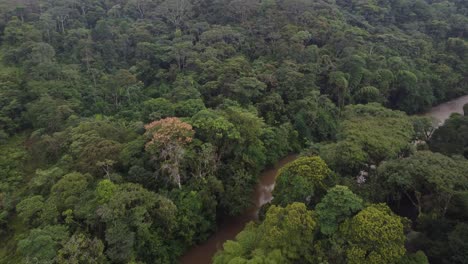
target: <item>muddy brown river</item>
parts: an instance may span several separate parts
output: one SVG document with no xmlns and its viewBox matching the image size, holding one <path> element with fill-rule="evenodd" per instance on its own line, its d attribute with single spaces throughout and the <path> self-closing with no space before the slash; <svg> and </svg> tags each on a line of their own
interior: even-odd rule
<svg viewBox="0 0 468 264">
<path fill-rule="evenodd" d="M 259 182 L 253 196 L 254 205 L 243 214 L 237 217 L 232 217 L 224 220 L 218 227 L 218 231 L 211 236 L 208 240 L 199 245 L 194 246 L 181 257 L 180 264 L 207 264 L 211 263 L 211 259 L 218 250 L 222 249 L 223 244 L 228 240 L 233 240 L 238 233 L 242 230 L 248 222 L 258 220 L 258 212 L 261 207 L 272 200 L 272 191 L 274 187 L 278 170 L 288 163 L 296 159 L 298 155 L 290 155 L 280 160 L 275 167 L 263 171 L 259 178 Z M 440 125 L 453 113 L 459 113 L 463 114 L 463 106 L 468 103 L 468 95 L 446 102 L 434 107 L 424 115 L 433 117 L 438 120 Z"/>
<path fill-rule="evenodd" d="M 272 200 L 272 191 L 274 187 L 278 170 L 288 163 L 296 159 L 297 155 L 289 155 L 278 162 L 275 167 L 269 168 L 262 172 L 259 178 L 259 182 L 256 187 L 253 197 L 254 205 L 243 214 L 237 217 L 233 217 L 226 219 L 219 225 L 218 230 L 206 241 L 199 245 L 193 247 L 183 255 L 180 261 L 181 264 L 209 264 L 216 251 L 222 249 L 223 244 L 228 240 L 233 240 L 238 233 L 243 230 L 243 229 L 248 222 L 258 220 L 258 212 L 261 207 Z"/>
<path fill-rule="evenodd" d="M 463 106 L 468 103 L 468 94 L 467 96 L 463 96 L 458 98 L 439 105 L 434 107 L 424 115 L 430 116 L 438 120 L 440 125 L 444 123 L 446 119 L 448 119 L 452 113 L 458 113 L 463 114 Z"/>
</svg>

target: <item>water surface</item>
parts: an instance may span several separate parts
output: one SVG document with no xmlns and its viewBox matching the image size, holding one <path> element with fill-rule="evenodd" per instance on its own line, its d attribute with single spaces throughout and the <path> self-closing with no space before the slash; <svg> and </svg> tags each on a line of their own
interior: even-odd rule
<svg viewBox="0 0 468 264">
<path fill-rule="evenodd" d="M 439 124 L 440 125 L 441 125 L 449 118 L 452 113 L 458 113 L 463 114 L 463 106 L 468 103 L 468 95 L 466 95 L 439 105 L 432 108 L 424 115 L 430 116 L 438 120 Z"/>
<path fill-rule="evenodd" d="M 272 192 L 275 185 L 275 180 L 279 169 L 288 163 L 296 159 L 298 155 L 289 155 L 278 162 L 275 167 L 263 171 L 259 178 L 259 182 L 252 197 L 254 205 L 245 212 L 241 216 L 228 218 L 223 221 L 218 227 L 218 231 L 211 236 L 208 240 L 199 245 L 193 247 L 183 255 L 180 261 L 181 264 L 207 264 L 211 263 L 211 259 L 218 250 L 222 249 L 223 244 L 228 240 L 233 240 L 238 233 L 242 230 L 248 222 L 258 220 L 258 212 L 261 207 L 272 200 Z M 433 117 L 438 120 L 440 126 L 453 113 L 458 113 L 463 114 L 463 106 L 468 103 L 468 95 L 441 104 L 432 108 L 425 115 Z"/>
<path fill-rule="evenodd" d="M 193 247 L 183 255 L 180 261 L 181 264 L 207 264 L 211 263 L 211 259 L 218 250 L 222 249 L 223 244 L 228 240 L 233 240 L 238 233 L 242 231 L 247 223 L 258 220 L 258 212 L 261 207 L 272 200 L 272 191 L 275 185 L 275 180 L 280 168 L 297 158 L 297 155 L 289 155 L 278 162 L 274 167 L 264 170 L 259 177 L 259 181 L 253 194 L 252 200 L 254 205 L 238 217 L 232 217 L 225 219 L 220 224 L 217 231 L 206 241 L 199 245 Z"/>
</svg>

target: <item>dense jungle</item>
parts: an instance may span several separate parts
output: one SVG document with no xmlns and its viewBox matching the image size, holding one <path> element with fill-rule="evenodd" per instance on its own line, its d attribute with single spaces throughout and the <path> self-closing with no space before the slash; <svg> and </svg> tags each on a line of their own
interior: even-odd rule
<svg viewBox="0 0 468 264">
<path fill-rule="evenodd" d="M 77 264 L 117 263 L 270 264 L 320 263 L 381 264 L 468 263 L 468 45 L 468 0 L 0 0 L 0 263 Z M 444 107 L 446 102 L 457 109 Z"/>
</svg>

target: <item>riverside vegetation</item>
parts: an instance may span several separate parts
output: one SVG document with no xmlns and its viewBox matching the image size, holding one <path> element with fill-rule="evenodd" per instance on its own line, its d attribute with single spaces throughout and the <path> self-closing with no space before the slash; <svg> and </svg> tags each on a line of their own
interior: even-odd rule
<svg viewBox="0 0 468 264">
<path fill-rule="evenodd" d="M 468 93 L 468 0 L 0 0 L 0 263 L 177 263 L 187 249 L 208 239 L 223 219 L 237 216 L 252 206 L 251 196 L 261 171 L 291 153 L 301 153 L 300 157 L 280 170 L 273 200 L 260 210 L 260 221 L 247 224 L 234 240 L 227 241 L 213 259 L 214 264 L 263 263 L 468 263 L 468 106 L 463 114 L 455 114 L 438 129 L 431 118 L 419 115 L 433 106 Z"/>
</svg>

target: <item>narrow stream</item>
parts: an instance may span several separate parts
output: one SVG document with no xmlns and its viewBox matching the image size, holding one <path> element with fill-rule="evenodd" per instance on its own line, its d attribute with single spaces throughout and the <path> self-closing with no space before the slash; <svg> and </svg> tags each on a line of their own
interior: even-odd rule
<svg viewBox="0 0 468 264">
<path fill-rule="evenodd" d="M 241 216 L 228 218 L 218 226 L 218 231 L 209 238 L 208 240 L 201 244 L 193 247 L 183 255 L 180 261 L 181 264 L 210 264 L 212 258 L 217 251 L 222 248 L 223 244 L 228 240 L 233 240 L 238 233 L 242 230 L 248 222 L 258 220 L 258 212 L 261 207 L 272 200 L 272 191 L 275 185 L 275 180 L 279 169 L 288 163 L 296 159 L 298 155 L 289 155 L 278 162 L 275 167 L 263 171 L 259 178 L 260 180 L 256 188 L 252 199 L 256 203 Z M 468 103 L 468 95 L 446 102 L 434 107 L 424 115 L 430 116 L 438 120 L 440 125 L 444 123 L 446 119 L 448 119 L 452 113 L 459 113 L 463 114 L 463 106 Z"/>
<path fill-rule="evenodd" d="M 208 240 L 199 245 L 193 247 L 183 255 L 180 261 L 181 264 L 209 264 L 216 251 L 222 248 L 223 244 L 228 240 L 233 240 L 238 233 L 243 230 L 246 224 L 252 221 L 258 220 L 258 212 L 261 207 L 272 200 L 272 191 L 274 187 L 276 177 L 280 168 L 297 158 L 297 155 L 290 155 L 280 160 L 273 168 L 267 169 L 261 173 L 258 184 L 253 195 L 254 205 L 243 214 L 237 217 L 232 217 L 227 219 L 218 226 L 218 231 L 211 236 Z"/>
</svg>

